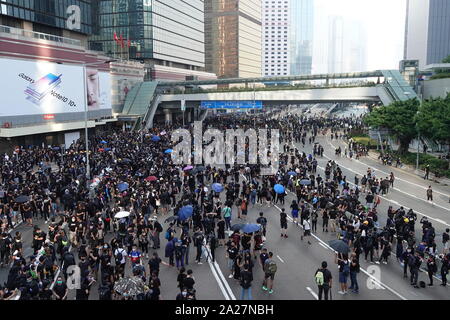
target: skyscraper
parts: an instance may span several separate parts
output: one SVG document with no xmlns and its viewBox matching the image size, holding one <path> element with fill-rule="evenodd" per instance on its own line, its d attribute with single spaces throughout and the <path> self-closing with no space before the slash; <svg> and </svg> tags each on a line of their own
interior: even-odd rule
<svg viewBox="0 0 450 320">
<path fill-rule="evenodd" d="M 342 73 L 344 69 L 344 19 L 340 16 L 330 16 L 329 19 L 328 45 L 328 73 Z"/>
<path fill-rule="evenodd" d="M 312 64 L 313 40 L 314 14 L 314 0 L 291 0 L 290 9 L 290 38 L 289 42 L 290 48 L 290 74 L 297 75 L 311 74 Z"/>
<path fill-rule="evenodd" d="M 102 51 L 109 55 L 123 58 L 138 59 L 151 64 L 193 70 L 200 70 L 204 68 L 204 5 L 203 0 L 192 0 L 188 1 L 176 0 L 98 0 L 98 35 L 91 37 L 90 42 L 91 49 Z M 120 34 L 124 39 L 124 48 L 114 40 L 114 32 L 120 39 Z"/>
<path fill-rule="evenodd" d="M 261 76 L 261 40 L 262 36 L 261 31 L 261 0 L 205 0 L 205 49 L 206 53 L 205 57 L 206 71 L 214 73 L 220 78 L 241 77 L 257 77 Z"/>
<path fill-rule="evenodd" d="M 313 38 L 313 21 L 314 17 L 313 4 L 313 0 L 281 0 L 283 1 L 264 0 L 263 3 L 263 61 L 262 72 L 264 76 L 279 75 L 292 75 L 311 74 L 312 62 Z"/>
<path fill-rule="evenodd" d="M 291 74 L 290 51 L 290 42 L 289 36 L 291 33 L 291 22 L 289 13 L 292 9 L 290 6 L 292 0 L 284 0 L 280 1 L 264 0 L 263 3 L 263 14 L 262 19 L 263 27 L 263 57 L 262 72 L 264 76 L 281 76 Z"/>
<path fill-rule="evenodd" d="M 406 18 L 405 41 L 404 60 L 419 60 L 420 68 L 428 64 L 439 63 L 450 54 L 450 2 L 447 0 L 408 0 Z"/>
</svg>

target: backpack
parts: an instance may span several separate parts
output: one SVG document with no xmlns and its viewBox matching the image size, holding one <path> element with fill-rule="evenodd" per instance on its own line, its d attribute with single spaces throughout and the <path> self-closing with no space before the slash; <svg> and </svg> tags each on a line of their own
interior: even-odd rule
<svg viewBox="0 0 450 320">
<path fill-rule="evenodd" d="M 408 257 L 408 265 L 411 267 L 415 267 L 416 260 L 414 255 L 410 254 Z"/>
<path fill-rule="evenodd" d="M 99 300 L 111 300 L 111 292 L 109 286 L 105 285 L 99 288 Z"/>
<path fill-rule="evenodd" d="M 64 260 L 66 264 L 70 266 L 70 265 L 74 265 L 76 264 L 75 261 L 74 255 L 71 253 L 66 253 L 65 257 L 64 255 Z"/>
<path fill-rule="evenodd" d="M 267 270 L 269 274 L 275 274 L 277 270 L 277 266 L 275 262 L 276 261 L 270 260 L 268 263 Z"/>
<path fill-rule="evenodd" d="M 347 276 L 348 276 L 349 272 L 350 274 L 350 269 L 348 261 L 344 266 L 343 269 L 343 274 Z"/>
<path fill-rule="evenodd" d="M 168 240 L 170 239 L 170 233 L 168 229 L 165 234 L 165 239 Z"/>
<path fill-rule="evenodd" d="M 319 269 L 319 271 L 318 269 L 315 275 L 315 281 L 318 286 L 322 286 L 324 283 L 324 275 L 323 271 Z"/>
<path fill-rule="evenodd" d="M 123 258 L 123 253 L 122 255 L 123 250 L 122 248 L 122 251 L 118 251 L 118 252 L 115 257 L 116 265 L 121 264 L 121 262 Z"/>
</svg>

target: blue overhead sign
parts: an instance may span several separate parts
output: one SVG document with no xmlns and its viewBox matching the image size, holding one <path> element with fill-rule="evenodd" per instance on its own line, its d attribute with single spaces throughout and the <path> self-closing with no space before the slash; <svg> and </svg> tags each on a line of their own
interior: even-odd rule
<svg viewBox="0 0 450 320">
<path fill-rule="evenodd" d="M 250 100 L 252 101 L 202 101 L 200 107 L 203 109 L 262 109 L 263 107 L 262 101 L 256 101 Z"/>
</svg>

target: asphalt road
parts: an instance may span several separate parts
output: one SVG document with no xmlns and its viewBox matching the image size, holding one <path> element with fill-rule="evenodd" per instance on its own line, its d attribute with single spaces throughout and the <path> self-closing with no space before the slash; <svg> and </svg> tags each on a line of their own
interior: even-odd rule
<svg viewBox="0 0 450 320">
<path fill-rule="evenodd" d="M 279 206 L 264 206 L 256 205 L 249 208 L 247 222 L 255 222 L 260 211 L 264 211 L 264 216 L 268 219 L 267 236 L 265 246 L 269 251 L 273 251 L 278 265 L 273 294 L 261 290 L 263 273 L 256 260 L 254 269 L 253 298 L 261 300 L 317 300 L 317 289 L 313 276 L 322 261 L 327 261 L 334 280 L 332 294 L 334 300 L 412 300 L 417 299 L 440 300 L 450 298 L 449 287 L 439 286 L 440 281 L 435 278 L 435 286 L 422 289 L 415 289 L 409 283 L 409 279 L 404 279 L 401 265 L 396 261 L 395 256 L 391 256 L 388 265 L 367 263 L 361 258 L 361 271 L 358 276 L 360 294 L 350 293 L 346 295 L 338 294 L 338 270 L 334 262 L 334 253 L 327 245 L 328 241 L 336 238 L 336 233 L 322 233 L 320 217 L 318 223 L 318 230 L 311 238 L 312 245 L 300 240 L 301 228 L 289 222 L 287 239 L 280 237 L 279 226 Z M 334 148 L 339 145 L 344 146 L 344 141 L 330 141 L 328 137 L 320 136 L 317 141 L 325 147 L 324 157 L 318 159 L 318 172 L 324 177 L 323 168 L 329 159 L 335 160 L 341 168 L 348 181 L 353 182 L 355 173 L 361 177 L 369 167 L 374 168 L 378 177 L 384 176 L 393 171 L 397 179 L 389 194 L 383 197 L 378 209 L 380 226 L 385 226 L 388 206 L 413 208 L 418 214 L 428 216 L 436 229 L 436 238 L 441 251 L 441 234 L 450 224 L 450 207 L 448 203 L 449 187 L 432 182 L 395 168 L 385 166 L 369 158 L 362 158 L 358 161 L 334 156 Z M 238 281 L 228 278 L 229 273 L 224 248 L 220 246 L 216 251 L 216 263 L 204 262 L 201 266 L 194 262 L 187 267 L 193 270 L 196 283 L 197 298 L 208 300 L 240 299 L 240 287 Z M 160 273 L 161 287 L 161 299 L 173 300 L 178 292 L 176 277 L 178 272 L 175 268 L 162 265 Z M 32 228 L 22 225 L 17 228 L 22 234 L 25 244 L 31 244 Z M 433 204 L 426 201 L 425 191 L 429 184 L 433 187 L 435 199 Z M 98 285 L 94 284 L 89 298 L 94 300 L 98 298 Z M 0 282 L 6 281 L 8 269 L 3 267 L 0 271 Z M 290 202 L 295 198 L 292 193 L 286 197 L 285 207 L 288 214 Z M 161 249 L 157 250 L 160 257 L 164 257 L 164 247 L 167 240 L 161 239 Z M 304 149 L 296 144 L 300 151 L 311 153 L 312 145 L 306 145 Z M 47 225 L 41 220 L 36 220 L 43 230 L 47 232 Z M 418 279 L 428 282 L 428 276 L 421 272 Z M 25 245 L 24 248 L 26 257 L 32 253 L 32 249 Z M 234 207 L 232 224 L 240 222 L 236 216 Z M 194 247 L 190 248 L 190 261 L 194 261 Z M 74 299 L 76 290 L 70 290 L 69 299 Z M 418 227 L 416 236 L 421 237 L 420 228 Z M 159 217 L 160 223 L 167 217 Z M 148 270 L 147 259 L 143 260 Z M 376 280 L 369 276 L 373 272 Z M 107 234 L 108 241 L 113 234 Z M 131 268 L 126 267 L 128 274 Z"/>
</svg>

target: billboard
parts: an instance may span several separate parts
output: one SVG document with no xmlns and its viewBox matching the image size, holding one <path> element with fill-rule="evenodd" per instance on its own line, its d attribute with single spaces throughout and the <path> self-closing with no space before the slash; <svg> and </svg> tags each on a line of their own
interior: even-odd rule
<svg viewBox="0 0 450 320">
<path fill-rule="evenodd" d="M 95 69 L 86 69 L 86 81 L 83 81 L 83 67 L 79 65 L 58 64 L 42 61 L 31 61 L 0 58 L 0 68 L 1 72 L 0 87 L 4 93 L 0 102 L 0 116 L 9 116 L 53 114 L 72 112 L 84 112 L 84 84 L 86 83 L 88 110 L 105 109 L 111 109 L 111 94 L 110 75 L 106 72 L 99 72 Z"/>
<path fill-rule="evenodd" d="M 262 109 L 263 105 L 262 106 L 262 101 L 256 101 L 250 100 L 252 101 L 201 101 L 201 103 L 200 108 L 205 109 Z"/>
</svg>

